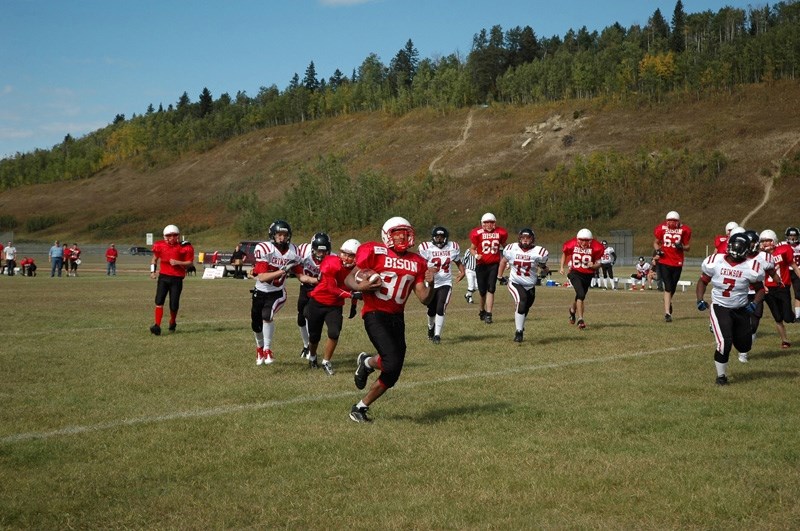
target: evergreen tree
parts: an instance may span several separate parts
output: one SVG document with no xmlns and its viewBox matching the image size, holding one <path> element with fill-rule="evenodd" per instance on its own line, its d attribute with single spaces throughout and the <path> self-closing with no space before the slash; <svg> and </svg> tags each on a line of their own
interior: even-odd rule
<svg viewBox="0 0 800 531">
<path fill-rule="evenodd" d="M 313 61 L 311 61 L 308 66 L 305 72 L 305 75 L 302 82 L 303 86 L 310 92 L 315 92 L 319 87 L 319 80 L 318 82 L 315 66 Z"/>
<path fill-rule="evenodd" d="M 684 11 L 683 5 L 681 0 L 677 0 L 672 19 L 672 30 L 670 42 L 670 50 L 676 53 L 680 53 L 684 51 L 686 47 L 686 15 Z"/>
<path fill-rule="evenodd" d="M 199 97 L 199 117 L 204 117 L 213 111 L 213 98 L 208 88 L 204 88 Z"/>
</svg>

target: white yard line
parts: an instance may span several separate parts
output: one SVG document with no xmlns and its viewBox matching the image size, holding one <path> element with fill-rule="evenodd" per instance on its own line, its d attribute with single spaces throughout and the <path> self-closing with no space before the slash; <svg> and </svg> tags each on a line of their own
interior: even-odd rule
<svg viewBox="0 0 800 531">
<path fill-rule="evenodd" d="M 341 392 L 314 396 L 302 396 L 284 400 L 275 400 L 258 403 L 216 407 L 212 408 L 169 413 L 161 415 L 125 419 L 90 425 L 77 425 L 49 431 L 12 434 L 0 438 L 0 445 L 35 440 L 42 440 L 115 429 L 131 426 L 154 424 L 171 421 L 219 416 L 245 412 L 284 407 L 299 404 L 327 401 L 343 398 L 352 397 L 356 394 L 355 389 Z M 587 358 L 558 363 L 516 366 L 495 371 L 459 374 L 436 379 L 402 383 L 396 386 L 401 389 L 424 387 L 453 382 L 506 376 L 521 373 L 598 363 L 603 364 L 622 360 L 639 358 L 703 347 L 708 344 L 688 344 L 679 346 L 647 351 L 641 351 L 598 358 Z"/>
</svg>

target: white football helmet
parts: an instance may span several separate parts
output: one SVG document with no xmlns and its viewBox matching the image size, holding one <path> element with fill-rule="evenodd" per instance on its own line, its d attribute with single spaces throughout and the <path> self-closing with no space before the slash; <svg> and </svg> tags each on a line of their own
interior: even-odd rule
<svg viewBox="0 0 800 531">
<path fill-rule="evenodd" d="M 180 231 L 178 227 L 174 224 L 170 224 L 165 227 L 163 231 L 163 235 L 166 237 L 168 235 L 174 234 L 176 235 L 180 235 Z"/>
<path fill-rule="evenodd" d="M 761 232 L 759 237 L 760 241 L 764 241 L 769 240 L 776 244 L 778 243 L 778 239 L 776 233 L 772 230 L 767 229 Z"/>
<path fill-rule="evenodd" d="M 582 228 L 584 229 L 579 230 L 576 237 L 580 240 L 589 240 L 593 239 L 593 235 L 591 231 L 586 228 Z"/>
<path fill-rule="evenodd" d="M 493 213 L 489 213 L 488 212 L 483 215 L 481 219 L 481 223 L 490 222 L 496 223 L 496 218 Z"/>
<path fill-rule="evenodd" d="M 355 239 L 349 239 L 344 242 L 340 248 L 340 259 L 344 267 L 351 268 L 355 265 L 355 255 L 361 243 Z"/>
<path fill-rule="evenodd" d="M 400 217 L 392 217 L 383 224 L 382 231 L 382 241 L 387 247 L 395 249 L 397 251 L 403 252 L 414 245 L 415 235 L 414 229 L 410 222 L 404 218 Z M 406 247 L 402 249 L 395 247 L 391 234 L 391 233 L 397 230 L 406 230 L 407 236 Z"/>
<path fill-rule="evenodd" d="M 680 215 L 675 211 L 669 211 L 666 216 L 666 220 L 671 220 L 680 221 Z"/>
<path fill-rule="evenodd" d="M 733 229 L 739 226 L 737 222 L 734 221 L 728 222 L 725 227 L 725 231 L 726 233 L 730 233 Z"/>
<path fill-rule="evenodd" d="M 734 235 L 737 234 L 747 232 L 745 231 L 747 230 L 742 227 L 737 226 L 730 230 L 729 237 Z"/>
</svg>

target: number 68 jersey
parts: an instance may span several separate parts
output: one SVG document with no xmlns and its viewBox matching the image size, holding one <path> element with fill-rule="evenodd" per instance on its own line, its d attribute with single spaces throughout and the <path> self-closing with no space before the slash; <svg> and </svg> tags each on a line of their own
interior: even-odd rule
<svg viewBox="0 0 800 531">
<path fill-rule="evenodd" d="M 749 258 L 741 262 L 733 262 L 728 259 L 727 255 L 718 253 L 708 256 L 701 265 L 702 279 L 712 285 L 712 304 L 734 309 L 744 307 L 748 302 L 748 293 L 750 285 L 764 280 L 764 272 L 759 262 Z"/>
</svg>

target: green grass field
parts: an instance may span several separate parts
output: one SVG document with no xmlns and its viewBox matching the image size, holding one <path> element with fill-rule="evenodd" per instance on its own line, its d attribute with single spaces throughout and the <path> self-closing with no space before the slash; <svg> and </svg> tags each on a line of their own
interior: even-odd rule
<svg viewBox="0 0 800 531">
<path fill-rule="evenodd" d="M 277 317 L 276 364 L 257 368 L 249 318 L 251 281 L 187 279 L 177 333 L 156 337 L 149 335 L 155 285 L 146 275 L 146 260 L 125 259 L 134 264 L 110 279 L 88 262 L 79 278 L 50 279 L 43 267 L 38 278 L 0 277 L 2 349 L 0 356 L 0 528 L 68 529 L 166 528 L 421 529 L 615 528 L 796 529 L 800 524 L 800 358 L 797 347 L 783 351 L 771 320 L 764 319 L 749 365 L 731 359 L 728 387 L 714 386 L 713 341 L 704 315 L 695 309 L 693 289 L 676 295 L 674 323 L 664 324 L 660 293 L 592 290 L 588 295 L 585 332 L 567 324 L 567 309 L 574 292 L 568 288 L 539 288 L 522 344 L 514 343 L 513 307 L 508 292 L 499 286 L 494 325 L 485 325 L 477 319 L 477 306 L 464 302 L 465 282 L 456 287 L 440 346 L 427 342 L 424 309 L 412 296 L 406 314 L 409 351 L 401 381 L 370 409 L 375 422 L 364 426 L 348 420 L 349 407 L 361 397 L 351 379 L 358 351 L 371 349 L 360 319 L 346 321 L 334 362 L 338 374 L 331 378 L 301 362 L 295 308 L 298 283 L 290 281 L 290 301 Z M 696 281 L 697 271 L 687 267 L 683 278 Z M 797 325 L 790 325 L 790 337 L 797 340 Z"/>
</svg>

